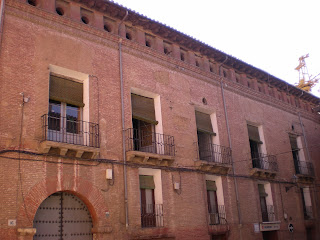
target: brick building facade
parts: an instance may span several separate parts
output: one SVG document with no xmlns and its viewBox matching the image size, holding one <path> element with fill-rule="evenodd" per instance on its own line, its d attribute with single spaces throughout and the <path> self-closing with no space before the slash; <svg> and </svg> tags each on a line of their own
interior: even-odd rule
<svg viewBox="0 0 320 240">
<path fill-rule="evenodd" d="M 319 200 L 320 118 L 315 109 L 319 104 L 319 99 L 257 68 L 114 3 L 100 0 L 1 0 L 0 97 L 0 186 L 1 192 L 0 239 L 219 239 L 248 240 L 265 239 L 319 239 Z M 287 229 L 290 223 L 293 227 L 292 233 Z"/>
</svg>

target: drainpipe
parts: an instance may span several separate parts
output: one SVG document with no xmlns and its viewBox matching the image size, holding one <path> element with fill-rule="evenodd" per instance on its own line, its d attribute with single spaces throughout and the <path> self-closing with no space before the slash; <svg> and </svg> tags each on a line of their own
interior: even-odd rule
<svg viewBox="0 0 320 240">
<path fill-rule="evenodd" d="M 124 191 L 125 209 L 126 227 L 127 229 L 129 225 L 128 210 L 128 201 L 127 180 L 127 175 L 126 158 L 125 137 L 125 126 L 124 97 L 124 88 L 123 79 L 122 58 L 122 39 L 120 35 L 120 28 L 123 22 L 124 22 L 128 15 L 128 11 L 127 10 L 125 15 L 119 24 L 118 28 L 119 42 L 119 63 L 120 81 L 121 101 L 121 105 L 122 125 L 122 141 L 124 165 L 123 166 L 124 187 Z"/>
<path fill-rule="evenodd" d="M 3 33 L 4 17 L 5 1 L 6 0 L 3 0 L 1 1 L 0 10 L 0 54 L 1 52 L 2 39 Z"/>
<path fill-rule="evenodd" d="M 235 177 L 234 162 L 233 156 L 231 153 L 231 159 L 233 178 L 234 176 L 235 190 L 236 198 L 238 214 L 239 228 L 240 235 L 240 239 L 242 239 L 242 233 L 241 229 L 242 221 L 240 209 L 239 195 L 238 191 L 237 178 Z M 225 97 L 224 92 L 223 81 L 222 76 L 220 81 L 221 85 L 222 98 L 224 107 L 225 116 L 226 120 L 226 124 L 228 137 L 229 146 L 232 151 L 232 143 L 231 139 L 229 123 L 228 119 L 228 115 L 226 105 Z M 228 56 L 226 56 L 225 60 L 221 63 L 218 70 L 219 70 L 219 75 L 221 76 L 221 68 L 224 63 L 228 60 Z"/>
</svg>

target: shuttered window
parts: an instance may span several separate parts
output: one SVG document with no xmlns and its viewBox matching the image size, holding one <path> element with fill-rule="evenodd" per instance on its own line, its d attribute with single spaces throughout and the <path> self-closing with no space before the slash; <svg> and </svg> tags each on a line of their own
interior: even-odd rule
<svg viewBox="0 0 320 240">
<path fill-rule="evenodd" d="M 131 94 L 132 111 L 132 115 L 134 119 L 142 120 L 142 121 L 154 124 L 158 124 L 155 117 L 154 103 L 154 99 L 145 97 L 139 95 L 133 94 Z"/>
<path fill-rule="evenodd" d="M 206 180 L 206 185 L 207 191 L 217 191 L 217 189 L 215 181 Z"/>
<path fill-rule="evenodd" d="M 295 136 L 289 135 L 290 141 L 290 143 L 292 151 L 296 151 L 299 150 L 297 143 L 297 138 Z"/>
<path fill-rule="evenodd" d="M 83 84 L 78 82 L 51 75 L 50 77 L 49 96 L 50 100 L 52 100 L 69 104 L 80 107 L 84 107 L 83 98 Z"/>
<path fill-rule="evenodd" d="M 155 186 L 153 176 L 144 175 L 140 175 L 139 177 L 140 189 L 155 189 Z"/>
<path fill-rule="evenodd" d="M 258 184 L 259 196 L 262 197 L 267 197 L 268 195 L 265 191 L 264 185 L 262 184 Z"/>
<path fill-rule="evenodd" d="M 250 125 L 247 125 L 248 129 L 249 140 L 256 142 L 260 144 L 264 143 L 260 140 L 260 139 L 258 127 Z"/>
<path fill-rule="evenodd" d="M 202 113 L 197 111 L 195 111 L 196 120 L 197 130 L 201 132 L 207 133 L 215 136 L 217 134 L 215 133 L 214 132 L 212 126 L 211 119 L 209 114 Z"/>
</svg>

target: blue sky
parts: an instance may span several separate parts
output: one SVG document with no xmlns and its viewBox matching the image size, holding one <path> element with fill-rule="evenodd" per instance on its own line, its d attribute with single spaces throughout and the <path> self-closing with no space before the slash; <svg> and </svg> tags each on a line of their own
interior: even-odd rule
<svg viewBox="0 0 320 240">
<path fill-rule="evenodd" d="M 240 59 L 273 75 L 292 84 L 297 83 L 299 79 L 299 73 L 294 69 L 299 65 L 298 57 L 309 53 L 306 63 L 310 74 L 314 76 L 320 72 L 320 39 L 318 31 L 320 22 L 319 14 L 320 4 L 317 0 L 306 0 L 302 1 L 292 0 L 271 0 L 267 1 L 247 0 L 225 0 L 221 1 L 211 0 L 200 0 L 196 1 L 184 0 L 163 0 L 159 1 L 143 0 L 114 0 L 118 3 L 139 13 L 176 29 L 228 54 Z M 320 97 L 320 83 L 318 83 L 312 93 Z"/>
</svg>

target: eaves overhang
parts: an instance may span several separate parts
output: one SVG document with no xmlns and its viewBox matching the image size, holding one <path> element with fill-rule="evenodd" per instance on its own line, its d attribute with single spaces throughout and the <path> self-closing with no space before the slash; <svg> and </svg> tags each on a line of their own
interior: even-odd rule
<svg viewBox="0 0 320 240">
<path fill-rule="evenodd" d="M 312 94 L 304 91 L 266 72 L 243 61 L 233 56 L 227 54 L 205 43 L 166 25 L 154 20 L 112 1 L 106 0 L 72 0 L 75 2 L 80 3 L 110 16 L 115 19 L 122 20 L 128 10 L 128 15 L 126 18 L 125 22 L 129 23 L 133 26 L 143 29 L 180 46 L 189 50 L 196 52 L 213 60 L 219 64 L 223 63 L 223 66 L 232 68 L 239 72 L 243 73 L 260 80 L 266 82 L 270 85 L 278 88 L 286 92 L 316 104 L 320 104 L 320 99 Z"/>
</svg>

